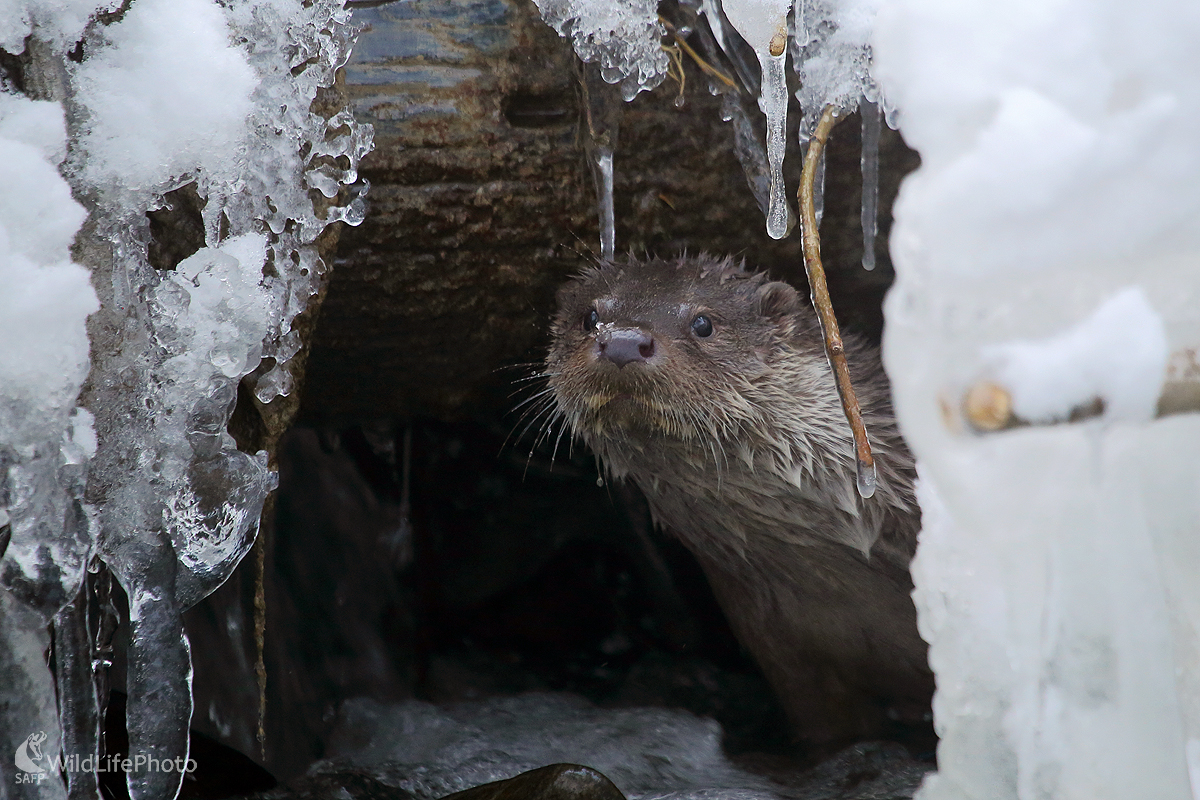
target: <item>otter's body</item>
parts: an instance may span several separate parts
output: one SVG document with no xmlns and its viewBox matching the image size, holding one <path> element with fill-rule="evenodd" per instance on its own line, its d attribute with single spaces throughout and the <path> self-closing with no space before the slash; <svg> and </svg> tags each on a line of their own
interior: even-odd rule
<svg viewBox="0 0 1200 800">
<path fill-rule="evenodd" d="M 896 429 L 877 352 L 854 340 L 847 341 L 847 356 L 877 461 L 878 488 L 867 501 L 857 494 L 852 438 L 825 356 L 816 317 L 790 286 L 745 272 L 728 260 L 686 258 L 604 265 L 590 270 L 561 290 L 546 373 L 559 410 L 573 431 L 600 456 L 613 479 L 630 478 L 645 494 L 657 522 L 674 532 L 698 558 L 737 636 L 758 661 L 805 741 L 827 744 L 881 733 L 887 717 L 926 708 L 932 687 L 925 646 L 917 633 L 908 566 L 914 551 L 920 516 L 912 492 L 913 462 Z"/>
</svg>

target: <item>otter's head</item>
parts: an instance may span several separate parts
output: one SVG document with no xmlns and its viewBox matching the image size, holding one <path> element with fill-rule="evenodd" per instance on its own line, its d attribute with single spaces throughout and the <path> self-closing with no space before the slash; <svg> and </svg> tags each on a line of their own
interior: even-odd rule
<svg viewBox="0 0 1200 800">
<path fill-rule="evenodd" d="M 761 425 L 761 385 L 786 346 L 794 353 L 797 334 L 814 326 L 792 287 L 743 270 L 731 260 L 687 256 L 675 259 L 608 263 L 592 268 L 560 289 L 546 374 L 560 411 L 574 431 L 591 443 L 616 436 L 637 439 L 667 437 L 687 441 L 724 439 Z"/>
</svg>

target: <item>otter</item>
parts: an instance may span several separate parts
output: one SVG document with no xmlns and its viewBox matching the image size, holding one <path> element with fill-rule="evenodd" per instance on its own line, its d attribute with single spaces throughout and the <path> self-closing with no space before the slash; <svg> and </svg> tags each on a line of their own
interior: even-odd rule
<svg viewBox="0 0 1200 800">
<path fill-rule="evenodd" d="M 656 523 L 676 535 L 697 558 L 737 638 L 757 662 L 785 708 L 801 742 L 822 749 L 885 733 L 891 720 L 919 721 L 928 709 L 933 687 L 926 646 L 918 634 L 909 569 L 920 521 L 913 490 L 914 462 L 897 429 L 878 351 L 860 339 L 846 336 L 846 353 L 876 458 L 878 481 L 874 497 L 863 500 L 857 491 L 853 440 L 825 354 L 816 314 L 791 286 L 748 271 L 731 259 L 701 256 L 599 263 L 561 288 L 544 373 L 560 419 L 598 456 L 611 480 L 630 479 L 645 495 Z"/>
</svg>

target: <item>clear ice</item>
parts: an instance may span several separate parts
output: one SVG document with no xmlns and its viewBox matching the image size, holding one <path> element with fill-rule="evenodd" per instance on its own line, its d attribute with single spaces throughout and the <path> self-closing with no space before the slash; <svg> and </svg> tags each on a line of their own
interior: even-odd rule
<svg viewBox="0 0 1200 800">
<path fill-rule="evenodd" d="M 878 226 L 879 154 L 879 145 L 882 126 L 881 111 L 877 104 L 865 101 L 860 103 L 861 127 L 861 147 L 860 164 L 862 179 L 861 221 L 863 248 L 862 265 L 865 270 L 873 270 L 876 264 L 875 253 L 875 244 Z"/>
<path fill-rule="evenodd" d="M 792 0 L 725 0 L 723 7 L 726 18 L 755 52 L 760 65 L 761 75 L 760 107 L 767 119 L 767 152 L 770 169 L 770 196 L 767 217 L 767 232 L 772 238 L 779 239 L 788 235 L 789 211 L 782 171 L 786 147 L 786 124 L 788 97 L 785 70 L 787 48 L 788 16 L 791 10 Z"/>
<path fill-rule="evenodd" d="M 276 484 L 265 453 L 243 454 L 226 430 L 243 379 L 264 404 L 290 389 L 287 363 L 300 344 L 290 324 L 317 290 L 324 269 L 313 242 L 329 222 L 361 222 L 365 185 L 355 186 L 358 160 L 370 149 L 371 131 L 343 112 L 328 120 L 310 110 L 319 88 L 331 86 L 355 36 L 341 0 L 255 0 L 226 7 L 210 0 L 137 0 L 106 26 L 92 16 L 113 4 L 26 0 L 0 12 L 22 40 L 3 42 L 11 53 L 31 49 L 26 89 L 38 99 L 0 92 L 0 171 L 10 189 L 0 203 L 0 307 L 7 323 L 0 335 L 0 504 L 10 537 L 0 552 L 0 612 L 6 645 L 0 668 L 0 744 L 13 752 L 25 736 L 46 732 L 45 753 L 86 758 L 97 746 L 98 705 L 92 664 L 105 643 L 91 640 L 81 590 L 88 567 L 112 570 L 130 599 L 127 721 L 132 752 L 165 759 L 187 756 L 192 664 L 180 614 L 222 584 L 252 545 L 265 496 Z M 206 245 L 171 271 L 150 266 L 148 212 L 170 202 L 167 193 L 190 184 L 202 199 Z M 10 762 L 0 760 L 0 776 L 13 797 L 96 797 L 94 783 L 83 774 L 31 784 L 15 783 Z M 133 800 L 174 798 L 182 776 L 159 770 L 128 775 Z M 54 683 L 36 641 L 52 621 L 60 704 L 54 717 Z M 90 56 L 76 67 L 66 56 L 82 34 Z M 330 199 L 314 208 L 310 187 Z"/>
</svg>

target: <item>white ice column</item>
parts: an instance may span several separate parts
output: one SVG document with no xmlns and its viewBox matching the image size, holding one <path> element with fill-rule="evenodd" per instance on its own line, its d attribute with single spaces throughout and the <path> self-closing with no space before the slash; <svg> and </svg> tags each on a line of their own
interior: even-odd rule
<svg viewBox="0 0 1200 800">
<path fill-rule="evenodd" d="M 1200 413 L 1155 414 L 1165 383 L 1196 389 L 1200 374 L 1200 109 L 1200 6 L 1160 0 L 1142 4 L 1077 0 L 984 2 L 888 0 L 879 11 L 873 44 L 876 78 L 899 112 L 900 130 L 923 164 L 901 187 L 890 244 L 898 280 L 887 300 L 884 350 L 902 429 L 919 460 L 924 525 L 914 575 L 919 616 L 938 686 L 934 709 L 939 736 L 939 772 L 922 788 L 921 800 L 1107 800 L 1200 798 L 1200 532 Z M 1035 423 L 992 433 L 977 433 L 963 416 L 964 395 L 986 381 L 1010 393 L 1017 416 Z M 1091 417 L 1068 421 L 1081 408 Z"/>
</svg>

